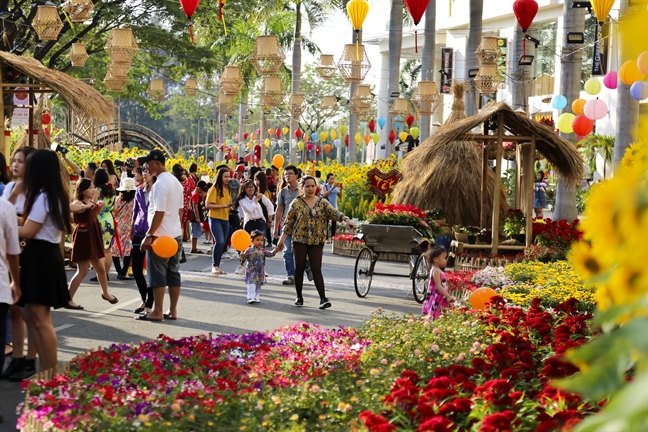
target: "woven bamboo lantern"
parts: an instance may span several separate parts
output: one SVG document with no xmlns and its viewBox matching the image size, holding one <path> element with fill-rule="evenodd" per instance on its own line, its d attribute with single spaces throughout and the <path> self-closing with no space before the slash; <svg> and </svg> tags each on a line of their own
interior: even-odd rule
<svg viewBox="0 0 648 432">
<path fill-rule="evenodd" d="M 279 106 L 283 100 L 285 96 L 285 92 L 281 78 L 277 76 L 266 76 L 263 87 L 261 91 L 261 96 L 263 104 L 269 106 Z"/>
<path fill-rule="evenodd" d="M 249 58 L 256 71 L 261 75 L 270 75 L 278 73 L 285 59 L 285 54 L 281 48 L 277 37 L 273 35 L 269 35 L 265 36 L 261 36 L 256 39 L 255 44 Z"/>
<path fill-rule="evenodd" d="M 32 22 L 32 25 L 36 33 L 41 40 L 57 40 L 59 34 L 63 26 L 63 24 L 59 16 L 56 6 L 50 5 L 39 5 L 37 8 L 36 14 Z"/>
<path fill-rule="evenodd" d="M 323 116 L 328 117 L 334 116 L 338 109 L 337 101 L 335 96 L 324 96 L 324 97 L 320 105 L 320 111 Z"/>
<path fill-rule="evenodd" d="M 194 97 L 197 95 L 198 91 L 198 83 L 196 78 L 191 77 L 186 80 L 184 87 L 184 91 L 187 97 Z"/>
<path fill-rule="evenodd" d="M 111 60 L 108 64 L 107 68 L 115 78 L 123 78 L 127 76 L 131 68 L 130 63 L 117 63 Z"/>
<path fill-rule="evenodd" d="M 345 81 L 349 83 L 359 83 L 363 81 L 371 67 L 371 64 L 367 55 L 363 44 L 356 45 L 354 44 L 347 44 L 344 48 L 343 53 L 337 65 Z"/>
<path fill-rule="evenodd" d="M 235 66 L 226 66 L 223 71 L 220 81 L 221 91 L 227 94 L 235 95 L 238 94 L 244 83 L 244 79 L 243 78 L 239 67 Z"/>
<path fill-rule="evenodd" d="M 334 56 L 330 54 L 321 54 L 319 64 L 315 68 L 316 72 L 318 73 L 321 78 L 328 80 L 333 78 L 336 71 L 336 67 L 334 63 Z"/>
<path fill-rule="evenodd" d="M 488 36 L 483 36 L 479 45 L 475 53 L 480 60 L 480 64 L 485 63 L 495 63 L 497 59 L 501 56 L 501 52 L 500 48 L 498 44 L 498 37 Z"/>
<path fill-rule="evenodd" d="M 372 94 L 371 89 L 369 85 L 358 85 L 352 99 L 355 104 L 359 109 L 366 108 L 370 108 L 372 103 L 374 99 L 374 95 Z"/>
<path fill-rule="evenodd" d="M 89 56 L 87 53 L 85 45 L 82 43 L 73 43 L 70 51 L 68 55 L 70 59 L 72 66 L 84 66 Z"/>
<path fill-rule="evenodd" d="M 491 94 L 496 92 L 498 87 L 502 81 L 502 79 L 500 75 L 496 64 L 481 64 L 477 76 L 474 78 L 475 86 L 481 94 Z"/>
<path fill-rule="evenodd" d="M 227 115 L 231 114 L 234 108 L 234 96 L 225 93 L 221 91 L 218 94 L 218 102 L 216 107 L 217 111 L 220 115 Z"/>
<path fill-rule="evenodd" d="M 104 47 L 113 62 L 118 63 L 130 63 L 138 51 L 137 44 L 133 36 L 131 29 L 123 28 L 117 28 L 112 30 L 110 35 Z"/>
<path fill-rule="evenodd" d="M 162 102 L 167 94 L 167 91 L 163 79 L 159 78 L 156 78 L 151 80 L 148 88 L 147 93 L 150 99 L 157 102 Z"/>
<path fill-rule="evenodd" d="M 394 116 L 405 116 L 409 111 L 409 104 L 407 99 L 403 98 L 395 98 L 389 113 Z"/>
<path fill-rule="evenodd" d="M 124 91 L 129 81 L 129 78 L 118 78 L 113 76 L 109 70 L 106 76 L 103 81 L 105 86 L 108 91 L 118 93 Z"/>
<path fill-rule="evenodd" d="M 90 0 L 69 0 L 63 4 L 62 7 L 68 15 L 71 22 L 83 22 L 89 20 L 91 17 L 91 13 L 94 8 L 94 3 Z"/>
<path fill-rule="evenodd" d="M 434 81 L 420 81 L 412 95 L 411 101 L 419 115 L 432 115 L 441 103 L 442 99 Z"/>
<path fill-rule="evenodd" d="M 364 122 L 362 121 L 367 122 L 371 120 L 373 118 L 373 114 L 371 110 L 369 109 L 358 109 L 358 110 L 355 114 L 359 121 Z"/>
<path fill-rule="evenodd" d="M 291 94 L 290 101 L 290 112 L 293 117 L 299 117 L 303 111 L 304 95 L 301 93 Z"/>
</svg>

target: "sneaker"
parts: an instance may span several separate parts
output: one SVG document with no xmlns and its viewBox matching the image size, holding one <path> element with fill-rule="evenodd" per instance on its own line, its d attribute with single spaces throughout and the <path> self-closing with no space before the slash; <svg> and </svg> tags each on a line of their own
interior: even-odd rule
<svg viewBox="0 0 648 432">
<path fill-rule="evenodd" d="M 206 240 L 202 242 L 204 243 L 203 244 L 207 245 L 211 245 L 213 243 L 210 241 Z"/>
<path fill-rule="evenodd" d="M 313 281 L 313 274 L 311 269 L 309 268 L 308 267 L 305 271 L 307 276 L 308 281 Z"/>
<path fill-rule="evenodd" d="M 326 299 L 325 299 L 321 301 L 319 305 L 319 309 L 324 309 L 332 307 L 331 306 L 331 302 Z"/>
<path fill-rule="evenodd" d="M 294 303 L 295 306 L 298 307 L 302 307 L 304 303 L 303 300 L 303 298 L 297 298 Z"/>
<path fill-rule="evenodd" d="M 13 375 L 9 376 L 9 381 L 14 382 L 20 382 L 26 379 L 33 377 L 37 372 L 36 367 L 36 359 L 25 359 L 24 366 L 21 370 L 17 370 Z"/>
<path fill-rule="evenodd" d="M 13 357 L 12 358 L 8 366 L 0 376 L 0 380 L 5 380 L 18 371 L 24 369 L 24 364 L 26 360 L 26 357 L 19 358 Z"/>
<path fill-rule="evenodd" d="M 254 299 L 248 299 L 247 302 L 247 304 L 251 304 L 256 303 Z"/>
<path fill-rule="evenodd" d="M 229 255 L 228 251 L 225 251 L 222 256 L 221 259 L 230 259 L 230 253 Z"/>
<path fill-rule="evenodd" d="M 231 259 L 235 259 L 240 257 L 240 252 L 236 251 L 237 252 L 228 251 L 229 256 Z"/>
<path fill-rule="evenodd" d="M 235 274 L 240 275 L 244 274 L 244 267 L 240 265 L 236 267 Z"/>
<path fill-rule="evenodd" d="M 289 276 L 285 279 L 287 280 L 282 281 L 282 284 L 285 285 L 294 285 L 294 278 L 291 276 Z"/>
<path fill-rule="evenodd" d="M 261 303 L 260 299 L 258 298 L 260 297 L 255 297 L 254 299 L 254 303 Z"/>
</svg>

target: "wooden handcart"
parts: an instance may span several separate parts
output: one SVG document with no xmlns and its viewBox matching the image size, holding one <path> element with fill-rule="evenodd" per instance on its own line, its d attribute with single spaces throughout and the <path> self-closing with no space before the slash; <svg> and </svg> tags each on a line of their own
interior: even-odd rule
<svg viewBox="0 0 648 432">
<path fill-rule="evenodd" d="M 430 241 L 412 226 L 366 224 L 361 227 L 362 233 L 355 236 L 364 241 L 365 245 L 359 252 L 356 260 L 354 274 L 354 283 L 356 294 L 362 298 L 366 297 L 370 290 L 373 276 L 383 276 L 406 277 L 412 280 L 412 292 L 416 301 L 422 304 L 428 286 L 429 268 L 426 258 L 422 255 L 428 248 Z M 409 263 L 410 271 L 408 275 L 387 273 L 379 273 L 374 270 L 381 254 L 407 254 L 410 258 Z"/>
</svg>

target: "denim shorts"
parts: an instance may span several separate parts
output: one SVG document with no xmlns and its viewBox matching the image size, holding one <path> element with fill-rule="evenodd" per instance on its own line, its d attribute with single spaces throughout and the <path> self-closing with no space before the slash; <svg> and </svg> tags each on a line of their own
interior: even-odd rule
<svg viewBox="0 0 648 432">
<path fill-rule="evenodd" d="M 203 231 L 202 224 L 199 222 L 190 221 L 191 233 L 191 238 L 200 238 L 202 235 Z"/>
<path fill-rule="evenodd" d="M 153 288 L 162 287 L 181 287 L 181 279 L 179 270 L 180 260 L 182 253 L 182 244 L 181 237 L 174 238 L 178 244 L 178 249 L 175 255 L 169 258 L 162 258 L 155 254 L 152 248 L 147 250 L 147 273 L 149 286 Z"/>
</svg>

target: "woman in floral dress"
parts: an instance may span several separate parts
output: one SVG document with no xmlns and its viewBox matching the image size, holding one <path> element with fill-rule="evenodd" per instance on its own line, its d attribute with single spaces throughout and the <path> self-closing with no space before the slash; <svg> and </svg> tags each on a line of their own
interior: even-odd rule
<svg viewBox="0 0 648 432">
<path fill-rule="evenodd" d="M 115 200 L 113 217 L 114 216 L 116 227 L 116 235 L 112 247 L 113 260 L 118 276 L 118 280 L 133 280 L 127 276 L 131 257 L 132 241 L 130 233 L 133 221 L 134 200 L 135 192 L 137 188 L 135 178 L 123 178 L 120 187 L 116 189 L 121 193 Z M 119 258 L 123 257 L 123 266 Z"/>
<path fill-rule="evenodd" d="M 115 194 L 115 190 L 109 182 L 109 177 L 107 171 L 102 168 L 97 168 L 93 182 L 97 192 L 94 202 L 101 200 L 105 203 L 97 217 L 101 228 L 105 258 L 104 263 L 105 271 L 108 279 L 108 274 L 112 265 L 112 260 L 111 247 L 113 243 L 115 234 L 115 225 L 112 212 L 114 207 Z M 97 277 L 93 277 L 90 281 L 97 281 Z"/>
</svg>

